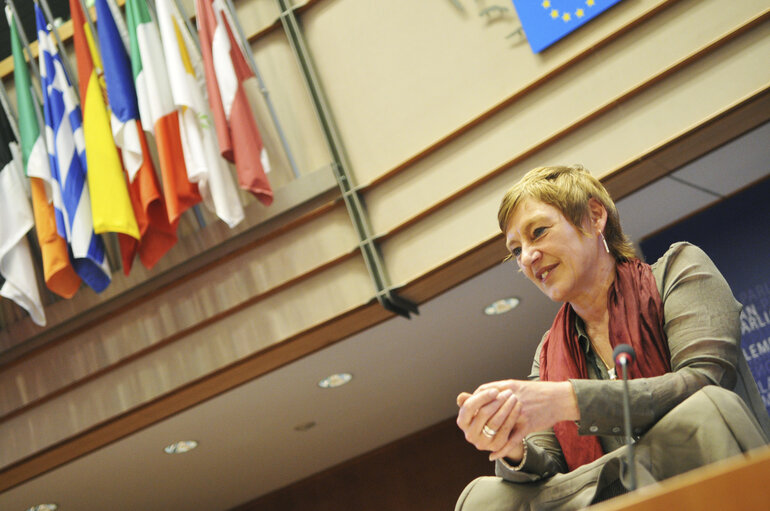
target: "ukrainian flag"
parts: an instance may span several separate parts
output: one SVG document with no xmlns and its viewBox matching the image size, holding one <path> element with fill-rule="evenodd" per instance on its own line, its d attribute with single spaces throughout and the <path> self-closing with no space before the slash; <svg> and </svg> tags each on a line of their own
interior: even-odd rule
<svg viewBox="0 0 770 511">
<path fill-rule="evenodd" d="M 622 0 L 512 0 L 529 43 L 534 53 L 540 52 L 598 15 Z"/>
</svg>

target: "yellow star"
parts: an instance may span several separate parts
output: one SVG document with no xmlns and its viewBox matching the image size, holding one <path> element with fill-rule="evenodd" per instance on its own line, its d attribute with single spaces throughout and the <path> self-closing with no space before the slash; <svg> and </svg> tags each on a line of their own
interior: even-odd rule
<svg viewBox="0 0 770 511">
<path fill-rule="evenodd" d="M 583 9 L 577 9 L 575 13 L 578 18 L 582 17 L 584 16 L 584 12 Z"/>
<path fill-rule="evenodd" d="M 558 18 L 559 14 L 558 10 L 553 9 L 550 13 L 551 17 L 555 19 Z"/>
<path fill-rule="evenodd" d="M 590 7 L 594 6 L 595 0 L 586 0 L 586 5 Z"/>
<path fill-rule="evenodd" d="M 564 13 L 562 17 L 562 18 L 565 22 L 570 21 L 571 17 L 572 16 L 568 13 Z"/>
<path fill-rule="evenodd" d="M 548 8 L 549 8 L 551 3 L 550 0 L 544 0 L 542 3 L 543 8 L 547 9 Z"/>
</svg>

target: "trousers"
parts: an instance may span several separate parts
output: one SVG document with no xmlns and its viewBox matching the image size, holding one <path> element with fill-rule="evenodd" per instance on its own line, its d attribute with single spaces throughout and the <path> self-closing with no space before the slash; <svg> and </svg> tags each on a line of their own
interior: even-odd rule
<svg viewBox="0 0 770 511">
<path fill-rule="evenodd" d="M 674 476 L 704 465 L 736 455 L 767 444 L 768 439 L 751 411 L 737 394 L 717 386 L 707 386 L 695 393 L 669 412 L 635 443 L 635 465 L 639 487 Z M 601 496 L 619 485 L 625 476 L 624 461 L 627 456 L 627 447 L 622 447 L 568 473 L 555 475 L 547 479 L 525 483 L 513 483 L 497 477 L 480 477 L 471 482 L 462 493 L 456 505 L 456 511 L 528 511 L 581 509 L 601 500 Z"/>
</svg>

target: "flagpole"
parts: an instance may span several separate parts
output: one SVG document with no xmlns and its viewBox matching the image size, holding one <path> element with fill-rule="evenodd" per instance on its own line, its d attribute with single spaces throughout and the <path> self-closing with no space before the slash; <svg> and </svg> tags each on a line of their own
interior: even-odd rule
<svg viewBox="0 0 770 511">
<path fill-rule="evenodd" d="M 111 12 L 117 28 L 122 40 L 124 48 L 125 48 L 127 53 L 130 54 L 130 47 L 128 31 L 122 12 L 115 2 L 115 0 L 107 0 L 107 4 Z"/>
<path fill-rule="evenodd" d="M 84 0 L 79 0 L 80 5 L 83 12 L 88 25 L 91 32 L 92 38 L 93 43 L 96 50 L 100 52 L 99 47 L 98 35 L 97 33 L 89 12 Z M 98 75 L 101 70 L 97 68 L 97 75 Z"/>
<path fill-rule="evenodd" d="M 35 61 L 24 29 L 20 22 L 13 0 L 6 0 L 6 7 L 10 8 L 17 31 L 24 47 L 23 51 L 26 51 L 29 63 L 24 62 L 24 65 L 28 65 L 32 69 L 34 74 L 38 81 L 41 91 L 43 87 L 42 77 L 41 77 L 38 66 L 35 65 Z M 38 127 L 40 133 L 45 133 L 45 123 L 41 111 L 42 100 L 39 92 L 34 88 L 34 83 L 30 79 L 30 91 L 34 104 L 35 117 Z M 45 144 L 47 138 L 42 137 Z"/>
<path fill-rule="evenodd" d="M 15 138 L 19 148 L 21 147 L 21 140 L 17 117 L 11 107 L 11 104 L 4 83 L 0 79 L 0 103 L 6 115 L 6 118 Z M 30 197 L 30 191 L 28 182 L 23 179 L 25 188 L 28 198 Z M 25 178 L 26 174 L 23 163 L 22 161 L 21 168 L 21 177 Z"/>
<path fill-rule="evenodd" d="M 15 139 L 20 152 L 21 148 L 21 140 L 17 117 L 13 111 L 10 103 L 4 83 L 0 79 L 0 103 L 5 114 L 8 123 Z M 26 173 L 22 161 L 21 166 L 21 176 L 28 200 L 31 197 L 30 192 L 29 184 L 26 178 Z"/>
<path fill-rule="evenodd" d="M 0 103 L 5 114 L 7 120 L 19 149 L 21 148 L 21 140 L 17 117 L 11 107 L 11 104 L 4 83 L 0 79 Z M 29 184 L 26 178 L 26 173 L 22 161 L 21 166 L 21 176 L 28 200 L 31 196 Z"/>
<path fill-rule="evenodd" d="M 79 94 L 78 77 L 72 72 L 72 68 L 68 57 L 64 49 L 65 48 L 61 39 L 52 14 L 47 1 L 48 0 L 35 0 L 36 3 L 40 1 L 44 15 L 49 25 L 58 45 L 58 52 L 63 63 L 66 71 L 73 86 L 75 93 L 80 101 Z"/>
<path fill-rule="evenodd" d="M 21 142 L 21 139 L 18 124 L 17 118 L 14 112 L 12 111 L 6 88 L 1 79 L 0 82 L 0 102 L 8 120 L 11 128 L 17 141 Z"/>
<path fill-rule="evenodd" d="M 39 69 L 34 65 L 35 59 L 33 56 L 25 31 L 21 23 L 13 0 L 5 0 L 6 5 L 12 12 L 13 21 L 16 25 L 17 30 L 21 39 L 27 54 L 31 68 L 33 69 L 33 73 L 42 87 L 42 81 Z"/>
<path fill-rule="evenodd" d="M 157 11 L 154 0 L 146 0 L 146 1 L 150 15 L 153 21 L 153 22 L 157 24 L 158 20 L 157 19 Z"/>
<path fill-rule="evenodd" d="M 236 29 L 241 40 L 240 48 L 247 58 L 258 82 L 260 92 L 264 98 L 284 151 L 288 160 L 295 179 L 300 177 L 298 168 L 292 154 L 280 123 L 269 95 L 269 92 L 259 71 L 241 25 L 238 19 L 232 0 L 226 0 L 227 6 Z"/>
<path fill-rule="evenodd" d="M 14 62 L 14 66 L 19 65 L 27 65 L 28 69 L 31 67 L 40 85 L 41 91 L 44 85 L 38 68 L 35 64 L 35 59 L 32 54 L 24 29 L 19 20 L 19 18 L 12 0 L 6 0 L 6 8 L 10 8 L 12 12 L 13 21 L 24 46 L 23 51 L 26 51 L 29 62 L 18 63 Z M 45 124 L 41 112 L 41 105 L 42 101 L 37 90 L 35 88 L 31 79 L 30 82 L 30 91 L 34 104 L 35 118 L 38 125 L 38 129 L 40 133 L 45 133 Z M 43 137 L 43 142 L 46 143 L 45 137 Z"/>
<path fill-rule="evenodd" d="M 80 5 L 83 12 L 91 33 L 92 39 L 93 44 L 96 51 L 99 56 L 99 60 L 101 63 L 101 51 L 99 45 L 98 35 L 94 24 L 84 0 L 79 0 Z M 94 68 L 96 72 L 97 76 L 103 75 L 103 70 L 96 66 L 96 64 L 94 61 Z"/>
<path fill-rule="evenodd" d="M 190 21 L 190 19 L 185 9 L 180 0 L 173 0 L 184 21 L 187 27 L 188 31 L 193 38 L 199 51 L 200 51 L 200 42 L 197 31 L 195 30 Z"/>
</svg>

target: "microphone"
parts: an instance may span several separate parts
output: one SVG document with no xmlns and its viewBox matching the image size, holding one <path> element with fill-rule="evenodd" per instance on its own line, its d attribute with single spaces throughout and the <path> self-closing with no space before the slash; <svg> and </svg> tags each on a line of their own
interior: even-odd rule
<svg viewBox="0 0 770 511">
<path fill-rule="evenodd" d="M 624 367 L 623 364 L 629 364 L 635 362 L 636 358 L 635 350 L 630 345 L 626 344 L 618 344 L 613 351 L 613 357 L 616 365 L 620 365 Z"/>
<path fill-rule="evenodd" d="M 613 351 L 613 356 L 616 366 L 620 366 L 624 385 L 623 402 L 624 424 L 624 429 L 628 451 L 628 457 L 627 461 L 628 465 L 629 483 L 626 487 L 629 491 L 635 490 L 637 486 L 636 474 L 634 460 L 634 445 L 633 441 L 630 414 L 630 394 L 628 384 L 628 365 L 636 361 L 636 355 L 634 350 L 630 345 L 624 344 L 619 344 Z"/>
</svg>

